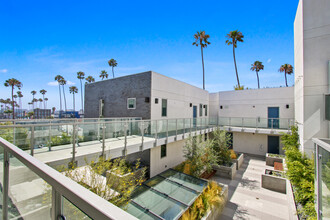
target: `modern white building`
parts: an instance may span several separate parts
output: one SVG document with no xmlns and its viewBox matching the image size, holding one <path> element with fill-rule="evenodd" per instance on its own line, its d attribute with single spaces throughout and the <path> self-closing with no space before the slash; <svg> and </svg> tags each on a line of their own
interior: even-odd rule
<svg viewBox="0 0 330 220">
<path fill-rule="evenodd" d="M 320 0 L 316 2 L 305 0 L 300 0 L 297 10 L 294 25 L 294 31 L 295 85 L 295 118 L 297 122 L 300 136 L 300 142 L 303 150 L 310 154 L 313 148 L 312 138 L 329 138 L 329 122 L 326 118 L 326 108 L 325 95 L 329 94 L 330 66 L 329 68 L 330 52 L 330 2 L 327 0 Z"/>
</svg>

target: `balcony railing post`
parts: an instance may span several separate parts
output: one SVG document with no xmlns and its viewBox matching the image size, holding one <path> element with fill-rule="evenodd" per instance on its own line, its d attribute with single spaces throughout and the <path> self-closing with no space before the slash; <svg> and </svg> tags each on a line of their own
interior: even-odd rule
<svg viewBox="0 0 330 220">
<path fill-rule="evenodd" d="M 242 116 L 242 127 L 244 127 L 244 118 Z"/>
<path fill-rule="evenodd" d="M 168 139 L 168 131 L 169 123 L 169 119 L 167 119 L 166 122 L 166 139 Z"/>
<path fill-rule="evenodd" d="M 30 141 L 30 151 L 31 151 L 30 153 L 33 157 L 34 153 L 34 135 L 35 127 L 33 126 L 31 126 L 31 130 Z"/>
<path fill-rule="evenodd" d="M 14 128 L 13 129 L 13 144 L 16 145 L 16 125 L 15 127 L 16 123 L 17 122 L 13 121 Z"/>
<path fill-rule="evenodd" d="M 185 119 L 183 119 L 183 138 L 185 134 L 186 133 L 185 130 Z"/>
<path fill-rule="evenodd" d="M 127 154 L 127 133 L 128 127 L 127 120 L 124 125 L 125 136 L 124 143 L 124 149 L 123 156 L 126 156 Z"/>
<path fill-rule="evenodd" d="M 177 127 L 178 129 L 178 122 L 177 124 L 178 119 L 176 119 L 176 138 L 178 134 Z"/>
<path fill-rule="evenodd" d="M 8 197 L 9 189 L 9 154 L 7 150 L 4 150 L 3 170 L 3 193 L 2 212 L 2 216 L 4 220 L 7 220 L 8 218 L 8 205 L 9 195 Z"/>
<path fill-rule="evenodd" d="M 49 143 L 48 146 L 50 152 L 51 150 L 51 130 L 52 126 L 50 124 L 49 129 Z"/>
<path fill-rule="evenodd" d="M 101 156 L 103 156 L 104 158 L 105 154 L 104 156 L 105 150 L 105 132 L 106 130 L 105 121 L 102 126 L 102 152 Z"/>
<path fill-rule="evenodd" d="M 50 219 L 60 219 L 59 216 L 61 216 L 62 212 L 62 197 L 60 193 L 56 191 L 54 187 L 52 187 L 52 203 L 51 214 L 52 218 Z"/>
<path fill-rule="evenodd" d="M 73 128 L 72 139 L 72 165 L 73 165 L 75 161 L 76 151 L 76 124 L 73 124 Z"/>
<path fill-rule="evenodd" d="M 274 119 L 271 119 L 271 129 L 273 130 Z"/>
<path fill-rule="evenodd" d="M 141 123 L 141 137 L 142 135 L 141 140 L 141 144 L 140 151 L 143 151 L 144 139 L 144 134 L 145 128 L 144 121 L 140 122 L 137 123 Z"/>
<path fill-rule="evenodd" d="M 156 120 L 155 123 L 155 139 L 159 138 L 158 137 L 158 120 Z M 156 141 L 157 141 L 157 140 L 156 139 Z"/>
<path fill-rule="evenodd" d="M 258 129 L 258 116 L 256 119 L 256 129 Z"/>
</svg>

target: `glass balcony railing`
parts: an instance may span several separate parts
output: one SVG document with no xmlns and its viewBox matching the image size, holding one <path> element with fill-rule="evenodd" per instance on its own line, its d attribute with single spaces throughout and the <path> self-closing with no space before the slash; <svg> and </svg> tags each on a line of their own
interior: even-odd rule
<svg viewBox="0 0 330 220">
<path fill-rule="evenodd" d="M 61 219 L 137 219 L 123 210 L 104 199 L 53 169 L 7 141 L 0 137 L 0 165 L 3 167 L 0 170 L 1 196 L 0 198 L 2 219 L 50 219 L 54 220 Z"/>
<path fill-rule="evenodd" d="M 330 219 L 330 139 L 319 139 L 313 138 L 315 149 L 314 148 L 315 156 L 315 186 L 317 198 L 317 211 L 318 219 Z"/>
<path fill-rule="evenodd" d="M 274 129 L 287 129 L 294 124 L 293 119 L 244 118 L 232 117 L 209 117 L 207 118 L 191 118 L 169 119 L 154 120 L 126 119 L 85 119 L 73 120 L 62 119 L 58 121 L 41 120 L 35 121 L 29 120 L 23 123 L 19 121 L 12 122 L 0 123 L 0 136 L 22 149 L 28 152 L 44 162 L 50 162 L 50 159 L 67 159 L 71 158 L 74 162 L 77 155 L 96 154 L 104 155 L 108 151 L 115 149 L 119 150 L 126 150 L 122 154 L 130 151 L 126 148 L 132 145 L 143 145 L 148 142 L 154 142 L 158 139 L 165 139 L 172 136 L 183 135 L 195 135 L 209 131 L 205 129 L 220 127 L 225 128 L 229 128 Z"/>
</svg>

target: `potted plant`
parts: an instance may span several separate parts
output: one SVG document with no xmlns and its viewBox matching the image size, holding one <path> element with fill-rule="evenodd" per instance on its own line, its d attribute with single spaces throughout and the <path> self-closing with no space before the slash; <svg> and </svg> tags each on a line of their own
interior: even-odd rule
<svg viewBox="0 0 330 220">
<path fill-rule="evenodd" d="M 231 179 L 235 177 L 236 173 L 236 169 L 237 167 L 236 162 L 232 162 L 231 155 L 231 153 L 227 145 L 228 142 L 230 137 L 226 131 L 217 129 L 213 133 L 214 137 L 212 141 L 212 149 L 216 156 L 216 164 L 213 165 L 213 169 L 217 170 L 216 175 L 226 178 Z"/>
</svg>

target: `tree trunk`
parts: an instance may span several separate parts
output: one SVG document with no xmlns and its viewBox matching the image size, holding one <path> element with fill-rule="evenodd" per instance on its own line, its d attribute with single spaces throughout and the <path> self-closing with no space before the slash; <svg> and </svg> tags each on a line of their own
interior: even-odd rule
<svg viewBox="0 0 330 220">
<path fill-rule="evenodd" d="M 259 79 L 258 72 L 259 71 L 256 71 L 258 84 L 258 89 L 260 89 Z"/>
<path fill-rule="evenodd" d="M 14 109 L 15 105 L 13 95 L 14 89 L 14 85 L 12 85 L 12 108 L 13 112 L 12 115 L 12 119 L 15 119 L 15 107 Z"/>
<path fill-rule="evenodd" d="M 75 113 L 75 96 L 73 92 L 73 110 Z"/>
<path fill-rule="evenodd" d="M 43 96 L 43 100 L 44 110 L 45 108 L 45 103 L 44 94 Z"/>
<path fill-rule="evenodd" d="M 63 90 L 63 94 L 65 107 L 65 111 L 67 111 L 66 100 L 64 88 L 64 85 L 62 85 L 63 87 L 62 86 Z"/>
<path fill-rule="evenodd" d="M 62 103 L 61 96 L 60 83 L 59 85 L 59 89 L 60 103 L 60 113 L 62 110 Z"/>
<path fill-rule="evenodd" d="M 286 87 L 288 87 L 287 80 L 287 74 L 285 70 L 285 77 Z"/>
<path fill-rule="evenodd" d="M 83 92 L 82 85 L 82 81 L 80 78 L 81 88 L 81 99 L 82 111 L 84 114 L 84 110 L 83 97 Z"/>
<path fill-rule="evenodd" d="M 203 48 L 201 44 L 201 52 L 202 62 L 203 76 L 203 90 L 205 90 L 205 72 L 204 67 L 203 52 Z"/>
<path fill-rule="evenodd" d="M 233 43 L 233 55 L 235 67 L 236 75 L 237 78 L 238 88 L 240 88 L 240 84 L 238 74 L 237 68 L 235 55 L 235 51 L 234 42 Z"/>
<path fill-rule="evenodd" d="M 114 77 L 114 67 L 112 67 L 113 79 Z"/>
</svg>

